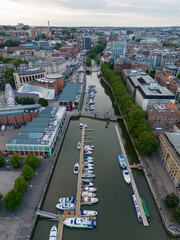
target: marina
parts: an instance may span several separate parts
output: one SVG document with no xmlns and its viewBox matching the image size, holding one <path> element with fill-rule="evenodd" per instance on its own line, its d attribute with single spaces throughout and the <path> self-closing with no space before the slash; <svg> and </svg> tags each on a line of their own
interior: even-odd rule
<svg viewBox="0 0 180 240">
<path fill-rule="evenodd" d="M 86 122 L 94 131 L 88 135 L 92 136 L 95 147 L 93 154 L 95 161 L 95 167 L 94 172 L 97 176 L 94 181 L 94 186 L 98 188 L 98 197 L 101 201 L 97 204 L 93 205 L 93 210 L 98 211 L 98 226 L 93 231 L 89 230 L 74 229 L 73 231 L 69 228 L 63 227 L 63 240 L 75 240 L 84 238 L 88 240 L 95 239 L 117 239 L 117 237 L 127 240 L 131 240 L 136 236 L 140 239 L 147 239 L 145 240 L 158 239 L 168 240 L 172 239 L 165 231 L 163 227 L 142 172 L 134 169 L 133 173 L 139 191 L 145 198 L 152 220 L 148 228 L 143 228 L 142 224 L 138 224 L 131 196 L 132 189 L 124 183 L 123 177 L 120 172 L 117 157 L 119 153 L 119 146 L 114 128 L 114 123 L 95 119 L 86 118 L 71 120 L 65 137 L 51 181 L 42 209 L 49 212 L 56 213 L 55 205 L 61 196 L 76 196 L 77 188 L 77 175 L 74 175 L 72 171 L 74 165 L 79 157 L 80 152 L 76 150 L 76 146 L 81 136 L 79 129 L 80 122 Z M 96 111 L 107 113 L 110 108 L 113 115 L 112 103 L 107 95 L 109 89 L 102 88 L 98 81 L 96 84 L 97 88 L 96 101 Z M 50 229 L 55 224 L 44 218 L 39 218 L 32 240 L 48 239 Z M 121 131 L 124 145 L 127 152 L 127 156 L 131 166 L 134 162 L 138 162 L 136 158 L 135 153 L 121 121 L 117 123 Z M 93 76 L 88 76 L 88 80 L 93 83 L 98 80 Z M 101 99 L 102 95 L 106 104 L 106 108 L 102 103 Z M 82 206 L 82 210 L 90 210 L 88 206 Z M 112 225 L 112 217 L 114 220 Z"/>
</svg>

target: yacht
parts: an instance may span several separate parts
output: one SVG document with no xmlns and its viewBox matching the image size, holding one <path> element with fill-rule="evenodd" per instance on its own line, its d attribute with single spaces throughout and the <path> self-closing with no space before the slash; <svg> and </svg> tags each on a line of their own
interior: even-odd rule
<svg viewBox="0 0 180 240">
<path fill-rule="evenodd" d="M 79 141 L 77 144 L 77 149 L 80 150 L 81 148 L 81 143 Z"/>
<path fill-rule="evenodd" d="M 88 182 L 83 182 L 82 184 L 82 188 L 87 187 L 93 187 L 94 186 L 93 182 L 90 182 L 86 183 Z"/>
<path fill-rule="evenodd" d="M 97 188 L 91 187 L 84 187 L 83 186 L 82 191 L 94 192 L 97 191 Z"/>
<path fill-rule="evenodd" d="M 79 172 L 79 163 L 76 163 L 74 166 L 74 174 L 76 174 L 76 176 Z"/>
<path fill-rule="evenodd" d="M 84 150 L 84 154 L 88 155 L 92 154 L 92 151 L 86 150 Z"/>
<path fill-rule="evenodd" d="M 96 226 L 96 220 L 95 222 L 92 218 L 82 217 L 84 218 L 78 217 L 80 218 L 68 218 L 63 221 L 64 225 L 65 225 L 72 228 L 72 227 L 77 228 L 94 228 L 92 227 Z"/>
<path fill-rule="evenodd" d="M 120 166 L 124 169 L 126 168 L 126 162 L 123 155 L 121 154 L 122 155 L 118 155 L 118 158 Z"/>
<path fill-rule="evenodd" d="M 82 168 L 82 170 L 93 170 L 95 168 L 92 166 L 84 165 Z"/>
<path fill-rule="evenodd" d="M 66 202 L 64 203 L 58 203 L 56 206 L 57 209 L 64 210 L 74 210 L 75 208 L 75 204 L 74 203 Z"/>
<path fill-rule="evenodd" d="M 134 192 L 130 195 L 132 195 L 133 202 L 135 207 L 136 212 L 139 223 L 142 223 L 142 219 L 139 209 L 137 202 L 136 197 L 134 193 Z"/>
<path fill-rule="evenodd" d="M 66 197 L 64 198 L 59 198 L 59 202 L 62 203 L 68 202 L 73 203 L 75 202 L 75 198 L 73 197 Z"/>
<path fill-rule="evenodd" d="M 87 170 L 83 170 L 82 173 L 83 174 L 93 174 L 93 170 L 91 170 L 85 169 Z"/>
<path fill-rule="evenodd" d="M 95 158 L 88 156 L 84 155 L 83 158 L 83 159 L 92 160 Z"/>
<path fill-rule="evenodd" d="M 49 240 L 57 240 L 57 229 L 55 225 L 51 228 L 49 238 Z"/>
<path fill-rule="evenodd" d="M 98 214 L 97 211 L 89 210 L 82 210 L 81 212 L 80 210 L 80 215 L 83 216 L 87 216 L 91 217 L 92 216 L 96 216 Z"/>
<path fill-rule="evenodd" d="M 83 162 L 84 163 L 93 163 L 93 160 L 84 159 Z"/>
<path fill-rule="evenodd" d="M 80 129 L 82 129 L 83 128 L 83 124 L 81 122 L 80 124 Z"/>
<path fill-rule="evenodd" d="M 130 176 L 128 170 L 123 170 L 123 176 L 126 183 L 130 184 L 131 180 L 130 181 Z"/>
<path fill-rule="evenodd" d="M 95 178 L 95 174 L 82 174 L 82 178 Z"/>
<path fill-rule="evenodd" d="M 96 195 L 96 194 L 92 192 L 82 191 L 81 196 L 84 197 L 95 197 Z"/>
<path fill-rule="evenodd" d="M 98 202 L 98 198 L 82 197 L 81 200 L 82 203 L 87 204 L 93 204 Z"/>
<path fill-rule="evenodd" d="M 80 179 L 83 180 L 81 181 L 85 183 L 89 183 L 94 180 L 92 179 L 84 178 Z"/>
</svg>

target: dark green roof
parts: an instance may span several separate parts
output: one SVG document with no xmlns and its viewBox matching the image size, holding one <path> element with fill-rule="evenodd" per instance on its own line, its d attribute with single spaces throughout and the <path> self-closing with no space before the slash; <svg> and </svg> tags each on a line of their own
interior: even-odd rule
<svg viewBox="0 0 180 240">
<path fill-rule="evenodd" d="M 80 87 L 80 84 L 78 83 L 67 83 L 67 84 L 64 89 L 59 98 L 59 101 L 62 102 L 75 101 Z"/>
</svg>

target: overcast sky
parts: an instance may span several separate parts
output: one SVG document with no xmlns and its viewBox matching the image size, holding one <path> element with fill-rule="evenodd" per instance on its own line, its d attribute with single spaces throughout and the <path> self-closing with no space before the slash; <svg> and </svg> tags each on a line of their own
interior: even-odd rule
<svg viewBox="0 0 180 240">
<path fill-rule="evenodd" d="M 104 0 L 0 0 L 0 25 L 17 25 L 18 23 L 22 23 L 30 25 L 47 25 L 47 21 L 49 20 L 51 26 L 121 26 L 119 27 L 128 26 L 176 26 L 180 24 L 180 0 Z"/>
</svg>

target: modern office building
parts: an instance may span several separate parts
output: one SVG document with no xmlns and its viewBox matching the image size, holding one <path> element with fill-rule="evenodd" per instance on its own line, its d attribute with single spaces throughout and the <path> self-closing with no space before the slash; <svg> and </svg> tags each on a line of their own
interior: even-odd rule
<svg viewBox="0 0 180 240">
<path fill-rule="evenodd" d="M 89 37 L 84 37 L 83 40 L 83 49 L 86 50 L 90 50 L 91 48 L 91 38 Z"/>
<path fill-rule="evenodd" d="M 166 169 L 170 176 L 176 187 L 180 187 L 180 143 L 180 133 L 166 133 L 161 135 L 160 134 L 159 141 L 160 145 L 159 147 L 159 151 L 160 157 Z"/>
<path fill-rule="evenodd" d="M 16 133 L 14 137 L 8 140 L 6 144 L 6 148 L 9 154 L 12 155 L 15 153 L 22 155 L 34 154 L 34 155 L 43 157 L 52 154 L 52 150 L 56 141 L 59 132 L 65 120 L 66 114 L 66 108 L 64 107 L 47 107 L 41 111 L 37 116 L 36 118 L 33 118 L 32 122 L 29 123 L 24 127 L 17 133 Z"/>
<path fill-rule="evenodd" d="M 117 58 L 121 55 L 125 55 L 126 53 L 126 41 L 113 41 L 112 44 L 113 42 L 112 49 L 112 54 L 113 54 L 112 58 L 113 62 L 115 62 Z"/>
</svg>

